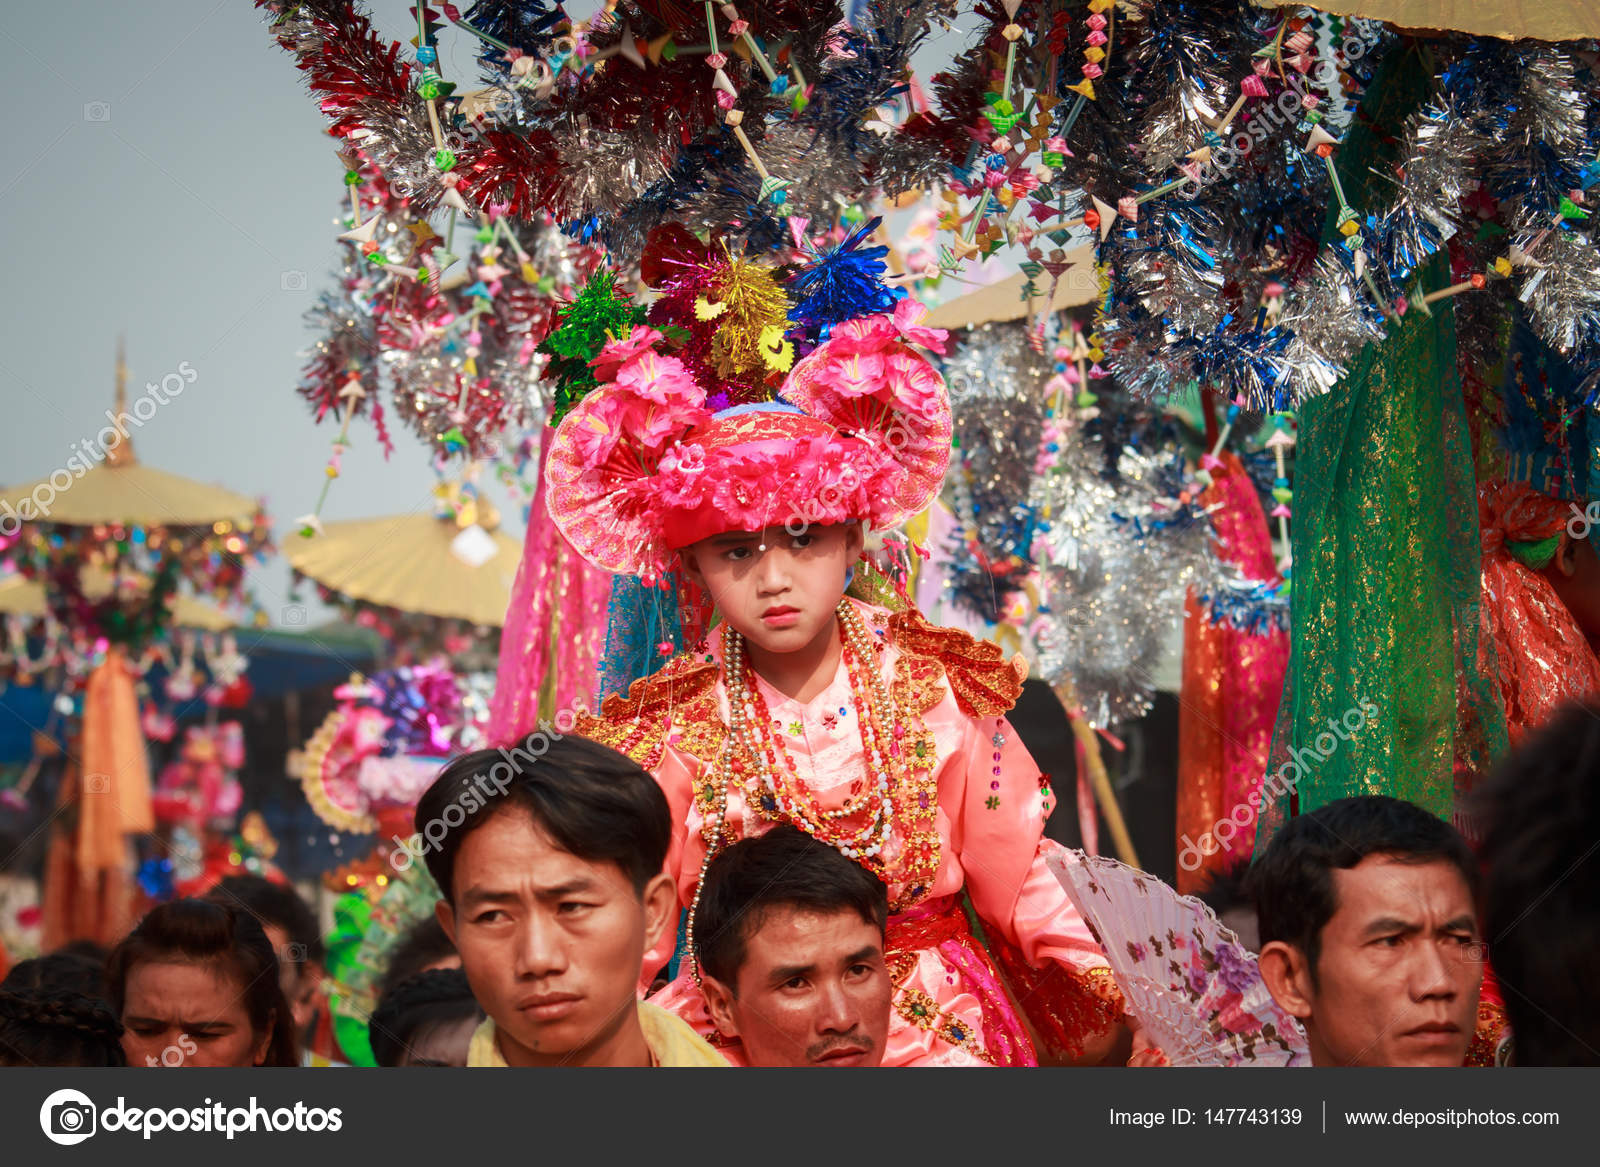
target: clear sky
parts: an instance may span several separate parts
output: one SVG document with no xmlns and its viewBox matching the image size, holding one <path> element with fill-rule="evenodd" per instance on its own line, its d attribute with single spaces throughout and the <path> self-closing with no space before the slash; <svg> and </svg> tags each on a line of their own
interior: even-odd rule
<svg viewBox="0 0 1600 1167">
<path fill-rule="evenodd" d="M 0 42 L 13 77 L 0 130 L 0 206 L 5 214 L 8 270 L 0 376 L 6 420 L 0 427 L 0 485 L 46 477 L 107 422 L 117 334 L 126 333 L 131 399 L 187 361 L 195 381 L 133 433 L 138 458 L 162 469 L 265 497 L 279 536 L 314 505 L 334 428 L 316 427 L 294 388 L 310 336 L 300 319 L 337 262 L 342 170 L 321 116 L 287 53 L 278 48 L 249 0 L 51 0 L 0 24 Z M 332 487 L 323 517 L 340 519 L 429 509 L 433 482 L 425 447 L 401 426 L 394 427 L 397 450 L 386 463 L 367 425 L 357 422 L 342 476 Z M 252 587 L 275 624 L 287 602 L 288 567 L 276 559 L 252 573 Z M 470 41 L 446 30 L 441 71 L 470 87 L 476 76 Z M 404 0 L 371 3 L 381 31 L 398 40 L 411 35 Z M 931 66 L 958 43 L 953 35 L 931 44 L 917 62 Z M 514 503 L 500 497 L 509 527 L 518 522 Z M 568 10 L 583 17 L 595 6 L 579 2 Z"/>
</svg>

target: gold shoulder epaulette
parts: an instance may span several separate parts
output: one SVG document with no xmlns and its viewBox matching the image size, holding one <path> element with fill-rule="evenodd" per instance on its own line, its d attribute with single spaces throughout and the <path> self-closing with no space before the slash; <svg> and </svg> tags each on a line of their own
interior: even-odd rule
<svg viewBox="0 0 1600 1167">
<path fill-rule="evenodd" d="M 719 671 L 717 664 L 682 655 L 654 673 L 634 682 L 626 694 L 614 693 L 603 702 L 599 715 L 580 714 L 572 731 L 620 751 L 648 770 L 659 764 L 673 723 L 687 729 L 709 718 L 718 722 L 714 693 Z M 684 744 L 698 747 L 698 741 Z"/>
<path fill-rule="evenodd" d="M 920 612 L 910 608 L 889 618 L 890 641 L 903 653 L 939 664 L 960 709 L 969 716 L 1001 716 L 1013 709 L 1029 670 L 1021 654 L 1007 660 L 1003 650 L 992 642 L 977 639 L 964 631 L 931 624 Z"/>
</svg>

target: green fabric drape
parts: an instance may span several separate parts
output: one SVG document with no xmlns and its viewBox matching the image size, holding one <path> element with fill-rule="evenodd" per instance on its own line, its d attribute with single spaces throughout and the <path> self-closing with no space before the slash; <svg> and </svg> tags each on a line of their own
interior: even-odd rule
<svg viewBox="0 0 1600 1167">
<path fill-rule="evenodd" d="M 1472 456 L 1457 367 L 1455 317 L 1448 300 L 1435 304 L 1431 316 L 1413 305 L 1381 345 L 1368 345 L 1333 392 L 1305 404 L 1300 414 L 1293 516 L 1292 654 L 1260 819 L 1258 850 L 1292 813 L 1303 813 L 1343 797 L 1379 793 L 1407 799 L 1448 820 L 1456 809 L 1457 795 L 1505 744 L 1503 721 L 1478 662 L 1479 545 Z M 1350 205 L 1362 214 L 1388 203 L 1399 126 L 1427 95 L 1430 74 L 1413 47 L 1391 53 L 1335 158 Z M 1440 254 L 1420 271 L 1421 286 L 1432 290 L 1449 284 L 1448 259 Z M 1337 246 L 1337 204 L 1331 207 L 1323 245 Z"/>
</svg>

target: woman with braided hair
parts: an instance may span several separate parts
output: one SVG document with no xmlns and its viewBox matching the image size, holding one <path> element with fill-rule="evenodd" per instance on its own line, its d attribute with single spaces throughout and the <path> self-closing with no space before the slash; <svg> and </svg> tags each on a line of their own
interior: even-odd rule
<svg viewBox="0 0 1600 1167">
<path fill-rule="evenodd" d="M 379 1066 L 466 1066 L 471 1037 L 485 1015 L 472 993 L 464 972 L 457 968 L 426 970 L 404 980 L 385 992 L 369 1021 L 370 1043 Z"/>
<path fill-rule="evenodd" d="M 0 990 L 0 1066 L 103 1067 L 127 1065 L 121 1042 L 123 1027 L 104 1001 L 68 989 L 40 989 Z"/>
<path fill-rule="evenodd" d="M 277 956 L 263 928 L 251 914 L 230 905 L 195 899 L 181 899 L 154 907 L 108 958 L 107 978 L 110 1000 L 125 1029 L 122 1045 L 133 1066 L 203 1067 L 294 1066 L 299 1064 L 291 1011 L 280 984 Z"/>
</svg>

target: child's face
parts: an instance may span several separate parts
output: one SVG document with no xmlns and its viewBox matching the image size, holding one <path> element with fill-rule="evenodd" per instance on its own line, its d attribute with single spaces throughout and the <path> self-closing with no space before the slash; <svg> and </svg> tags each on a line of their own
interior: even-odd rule
<svg viewBox="0 0 1600 1167">
<path fill-rule="evenodd" d="M 733 532 L 705 539 L 682 552 L 685 569 L 709 591 L 724 619 L 755 646 L 773 654 L 799 651 L 830 632 L 850 568 L 860 554 L 864 536 L 858 524 L 808 527 L 801 535 L 779 525 L 760 532 Z"/>
</svg>

